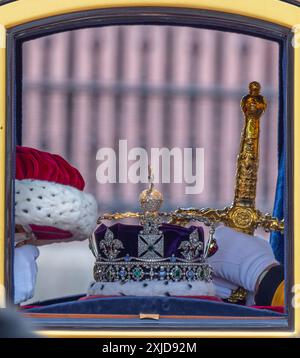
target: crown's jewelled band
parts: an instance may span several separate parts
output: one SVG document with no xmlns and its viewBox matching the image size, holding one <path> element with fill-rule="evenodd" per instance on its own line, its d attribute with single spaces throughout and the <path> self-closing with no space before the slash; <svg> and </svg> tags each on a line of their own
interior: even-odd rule
<svg viewBox="0 0 300 358">
<path fill-rule="evenodd" d="M 151 280 L 174 281 L 201 281 L 210 282 L 212 279 L 212 268 L 207 263 L 191 262 L 179 262 L 153 261 L 148 262 L 134 261 L 126 262 L 122 261 L 116 262 L 110 262 L 96 261 L 94 268 L 94 279 L 98 282 L 113 282 L 117 281 L 122 282 Z"/>
</svg>

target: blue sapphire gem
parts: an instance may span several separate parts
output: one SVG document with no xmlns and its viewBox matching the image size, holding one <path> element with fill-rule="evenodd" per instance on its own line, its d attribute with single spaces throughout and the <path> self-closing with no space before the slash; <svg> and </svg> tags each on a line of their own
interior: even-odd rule
<svg viewBox="0 0 300 358">
<path fill-rule="evenodd" d="M 119 275 L 121 279 L 124 279 L 126 277 L 127 273 L 125 269 L 126 268 L 121 268 L 119 271 Z"/>
<path fill-rule="evenodd" d="M 165 269 L 163 268 L 165 267 L 161 267 L 159 273 L 159 277 L 160 279 L 164 279 L 167 273 Z"/>
<path fill-rule="evenodd" d="M 170 261 L 174 263 L 175 261 L 176 263 L 176 258 L 174 254 L 173 253 L 170 259 Z"/>
<path fill-rule="evenodd" d="M 195 274 L 193 270 L 191 269 L 189 269 L 186 273 L 187 279 L 192 280 L 194 278 Z"/>
<path fill-rule="evenodd" d="M 124 257 L 125 262 L 129 262 L 131 259 L 130 255 L 129 254 L 125 254 L 127 255 Z"/>
</svg>

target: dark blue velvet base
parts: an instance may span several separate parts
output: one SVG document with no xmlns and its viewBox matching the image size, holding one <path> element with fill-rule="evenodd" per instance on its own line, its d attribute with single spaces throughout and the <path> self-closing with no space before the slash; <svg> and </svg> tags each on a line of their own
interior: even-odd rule
<svg viewBox="0 0 300 358">
<path fill-rule="evenodd" d="M 80 314 L 114 314 L 137 315 L 141 313 L 157 313 L 161 315 L 186 315 L 209 316 L 227 316 L 250 317 L 259 317 L 263 316 L 284 317 L 284 315 L 276 312 L 219 302 L 198 299 L 186 298 L 164 297 L 133 297 L 128 296 L 124 297 L 98 298 L 80 301 L 71 301 L 68 297 L 64 303 L 60 298 L 58 302 L 52 301 L 48 301 L 47 305 L 26 310 L 26 312 L 37 313 L 49 313 Z"/>
</svg>

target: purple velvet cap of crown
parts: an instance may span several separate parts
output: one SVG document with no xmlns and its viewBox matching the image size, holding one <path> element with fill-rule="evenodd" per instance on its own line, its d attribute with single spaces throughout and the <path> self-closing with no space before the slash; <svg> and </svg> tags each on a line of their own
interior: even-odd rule
<svg viewBox="0 0 300 358">
<path fill-rule="evenodd" d="M 107 227 L 114 233 L 114 238 L 120 240 L 125 248 L 120 250 L 118 257 L 123 257 L 127 255 L 131 257 L 138 257 L 138 236 L 143 227 L 139 225 L 132 225 L 117 223 L 109 227 L 102 223 L 94 232 L 98 253 L 100 253 L 99 246 L 99 242 L 104 239 L 104 237 Z M 179 258 L 184 258 L 178 249 L 182 241 L 189 241 L 189 235 L 197 228 L 199 235 L 199 241 L 202 242 L 204 248 L 204 232 L 202 227 L 192 226 L 188 228 L 170 224 L 161 224 L 160 229 L 164 235 L 164 257 L 170 257 L 174 255 Z"/>
</svg>

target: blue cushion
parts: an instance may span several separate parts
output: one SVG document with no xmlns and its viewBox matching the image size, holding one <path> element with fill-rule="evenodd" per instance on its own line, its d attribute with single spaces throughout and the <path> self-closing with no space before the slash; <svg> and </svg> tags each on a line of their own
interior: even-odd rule
<svg viewBox="0 0 300 358">
<path fill-rule="evenodd" d="M 138 315 L 141 313 L 156 313 L 162 315 L 188 315 L 211 316 L 237 316 L 241 317 L 245 316 L 249 317 L 270 316 L 281 317 L 285 315 L 273 311 L 253 308 L 239 305 L 192 298 L 160 297 L 135 297 L 128 296 L 124 297 L 98 298 L 92 298 L 88 300 L 77 300 L 71 301 L 68 297 L 64 303 L 62 299 L 58 301 L 39 307 L 28 309 L 25 312 L 38 313 L 54 313 L 77 314 L 113 314 Z"/>
</svg>

